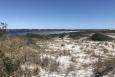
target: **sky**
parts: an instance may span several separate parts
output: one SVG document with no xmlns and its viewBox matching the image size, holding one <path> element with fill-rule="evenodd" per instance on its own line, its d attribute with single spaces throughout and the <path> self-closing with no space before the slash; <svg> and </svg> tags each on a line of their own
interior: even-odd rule
<svg viewBox="0 0 115 77">
<path fill-rule="evenodd" d="M 0 20 L 1 22 L 5 22 L 8 24 L 8 28 L 13 29 L 115 29 L 115 0 L 0 0 Z"/>
</svg>

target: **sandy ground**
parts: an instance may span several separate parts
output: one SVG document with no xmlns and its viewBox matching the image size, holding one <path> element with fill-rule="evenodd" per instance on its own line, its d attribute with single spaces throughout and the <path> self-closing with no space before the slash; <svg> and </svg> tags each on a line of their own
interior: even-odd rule
<svg viewBox="0 0 115 77">
<path fill-rule="evenodd" d="M 110 34 L 106 35 L 115 39 L 115 35 Z"/>
<path fill-rule="evenodd" d="M 88 41 L 84 40 L 84 41 L 82 40 L 88 38 L 86 37 L 85 37 L 81 39 L 77 40 L 73 40 L 69 38 L 65 37 L 67 38 L 62 39 L 58 38 L 56 38 L 51 41 L 46 41 L 42 43 L 38 42 L 36 42 L 36 45 L 40 46 L 40 47 L 45 49 L 45 54 L 44 52 L 41 56 L 41 59 L 46 58 L 46 57 L 53 60 L 59 64 L 57 70 L 58 71 L 53 71 L 53 72 L 46 70 L 39 66 L 37 66 L 34 64 L 28 66 L 26 65 L 21 65 L 22 70 L 23 69 L 28 68 L 32 70 L 36 68 L 37 67 L 41 68 L 40 69 L 39 75 L 32 76 L 35 77 L 97 77 L 98 72 L 103 69 L 106 68 L 106 64 L 104 68 L 102 65 L 97 65 L 106 62 L 106 60 L 113 59 L 114 59 L 115 55 L 115 41 L 101 41 L 103 42 L 97 41 Z M 111 71 L 107 73 L 102 75 L 102 77 L 115 77 L 115 74 L 111 73 L 115 71 Z"/>
</svg>

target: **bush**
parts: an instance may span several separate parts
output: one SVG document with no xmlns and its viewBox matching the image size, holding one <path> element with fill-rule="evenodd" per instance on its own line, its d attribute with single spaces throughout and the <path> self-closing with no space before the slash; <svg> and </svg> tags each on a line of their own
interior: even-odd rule
<svg viewBox="0 0 115 77">
<path fill-rule="evenodd" d="M 3 22 L 0 22 L 0 37 L 4 35 L 5 33 L 6 35 L 6 32 L 7 24 Z"/>
<path fill-rule="evenodd" d="M 4 77 L 11 76 L 18 68 L 20 63 L 18 62 L 20 61 L 15 61 L 12 59 L 8 57 L 6 57 L 4 53 L 0 50 L 0 63 L 1 61 L 0 65 L 0 69 L 3 71 L 0 71 L 1 75 L 0 73 L 0 77 Z"/>
<path fill-rule="evenodd" d="M 90 38 L 91 40 L 96 41 L 109 41 L 107 40 L 111 41 L 109 40 L 114 40 L 114 39 L 110 37 L 100 33 L 97 33 L 93 34 Z"/>
<path fill-rule="evenodd" d="M 19 65 L 19 61 L 14 61 L 13 63 L 13 60 L 8 57 L 5 57 L 3 60 L 4 65 L 6 69 L 7 74 L 10 75 L 12 74 L 18 69 Z"/>
<path fill-rule="evenodd" d="M 84 37 L 88 36 L 89 33 L 83 32 L 70 32 L 72 33 L 68 33 L 69 37 L 69 38 L 76 39 L 81 39 L 79 38 Z"/>
<path fill-rule="evenodd" d="M 59 33 L 59 38 L 63 39 L 66 34 L 64 33 L 60 34 Z"/>
<path fill-rule="evenodd" d="M 114 63 L 115 65 L 115 58 L 109 58 L 111 59 L 103 60 L 104 61 L 99 60 L 95 65 L 94 72 L 94 77 L 104 77 L 102 76 L 106 75 L 112 71 L 114 71 L 115 67 Z M 110 75 L 109 77 L 111 77 Z"/>
<path fill-rule="evenodd" d="M 55 37 L 59 36 L 59 34 L 53 34 L 43 35 L 31 33 L 27 33 L 29 34 L 26 34 L 26 37 L 29 39 L 35 38 L 42 39 L 51 39 Z"/>
<path fill-rule="evenodd" d="M 39 38 L 43 39 L 44 37 L 43 36 L 38 34 L 29 33 L 25 35 L 27 36 L 25 37 L 30 38 Z"/>
</svg>

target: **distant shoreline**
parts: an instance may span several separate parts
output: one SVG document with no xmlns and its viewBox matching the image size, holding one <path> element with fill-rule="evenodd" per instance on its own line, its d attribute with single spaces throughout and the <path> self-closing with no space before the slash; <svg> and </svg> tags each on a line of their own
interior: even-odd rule
<svg viewBox="0 0 115 77">
<path fill-rule="evenodd" d="M 44 29 L 8 29 L 7 32 L 8 30 L 8 34 L 13 35 L 24 35 L 28 33 L 41 34 L 41 35 L 54 34 L 58 34 L 65 33 L 76 32 L 80 32 L 77 30 L 61 30 L 51 29 L 53 30 L 46 29 L 42 30 Z"/>
<path fill-rule="evenodd" d="M 82 33 L 80 32 L 94 33 L 100 32 L 103 33 L 115 33 L 115 30 L 105 29 L 7 29 L 8 34 L 11 35 L 24 35 L 28 33 L 41 34 L 41 35 L 54 34 L 68 33 L 74 32 L 78 32 Z"/>
</svg>

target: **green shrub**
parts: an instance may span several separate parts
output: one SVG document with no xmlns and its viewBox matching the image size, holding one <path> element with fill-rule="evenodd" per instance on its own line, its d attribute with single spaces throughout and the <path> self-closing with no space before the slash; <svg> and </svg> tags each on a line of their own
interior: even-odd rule
<svg viewBox="0 0 115 77">
<path fill-rule="evenodd" d="M 5 57 L 3 60 L 4 65 L 6 69 L 7 74 L 9 75 L 13 74 L 13 72 L 17 70 L 19 66 L 19 62 L 17 61 L 12 62 L 14 61 L 8 57 Z"/>
<path fill-rule="evenodd" d="M 88 36 L 89 33 L 83 32 L 70 32 L 72 33 L 67 33 L 69 34 L 69 38 L 76 39 L 81 39 L 79 38 L 84 37 Z"/>
<path fill-rule="evenodd" d="M 1 37 L 5 34 L 6 34 L 7 31 L 6 30 L 8 24 L 4 22 L 0 22 L 0 37 Z"/>
<path fill-rule="evenodd" d="M 8 57 L 6 57 L 4 53 L 1 51 L 0 52 L 0 70 L 1 68 L 0 74 L 1 72 L 0 77 L 5 77 L 10 76 L 18 69 L 19 65 L 19 61 L 17 61 Z"/>
<path fill-rule="evenodd" d="M 49 39 L 59 36 L 58 34 L 53 34 L 43 35 L 31 33 L 27 33 L 29 34 L 26 34 L 26 38 L 30 40 L 33 38 L 44 39 Z"/>
<path fill-rule="evenodd" d="M 91 40 L 96 41 L 103 41 L 114 40 L 114 39 L 110 37 L 100 33 L 97 33 L 93 34 L 90 38 Z"/>
</svg>

